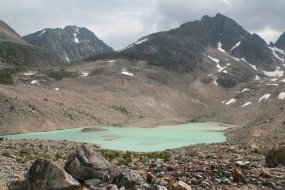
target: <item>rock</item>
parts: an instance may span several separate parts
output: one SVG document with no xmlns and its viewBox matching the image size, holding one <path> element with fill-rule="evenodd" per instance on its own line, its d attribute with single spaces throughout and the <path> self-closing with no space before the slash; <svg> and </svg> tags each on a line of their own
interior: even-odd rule
<svg viewBox="0 0 285 190">
<path fill-rule="evenodd" d="M 155 190 L 167 190 L 167 188 L 165 186 L 155 185 Z"/>
<path fill-rule="evenodd" d="M 7 183 L 7 186 L 9 190 L 20 190 L 27 189 L 27 184 L 25 180 L 19 180 L 17 181 L 12 181 Z"/>
<path fill-rule="evenodd" d="M 265 168 L 261 168 L 260 171 L 260 176 L 265 177 L 267 178 L 271 176 L 269 170 Z"/>
<path fill-rule="evenodd" d="M 146 182 L 151 183 L 155 178 L 155 177 L 151 172 L 147 172 L 146 175 Z"/>
<path fill-rule="evenodd" d="M 191 186 L 190 186 L 184 182 L 182 181 L 177 181 L 179 182 L 175 183 L 173 187 L 174 187 L 174 190 L 191 190 Z"/>
<path fill-rule="evenodd" d="M 84 183 L 84 186 L 87 187 L 96 186 L 101 183 L 101 180 L 97 179 L 88 179 L 90 180 L 86 180 Z"/>
<path fill-rule="evenodd" d="M 84 145 L 83 145 L 79 147 L 78 146 L 74 153 L 70 156 L 64 168 L 67 172 L 80 181 L 85 181 L 89 179 L 99 179 L 104 182 L 110 181 L 119 174 L 119 169 L 115 166 L 109 162 L 99 154 L 90 150 Z"/>
<path fill-rule="evenodd" d="M 269 152 L 266 156 L 265 160 L 266 166 L 271 167 L 275 167 L 279 165 L 281 165 L 285 166 L 285 147 L 284 145 L 278 148 L 274 148 L 271 150 Z"/>
<path fill-rule="evenodd" d="M 166 168 L 168 171 L 174 171 L 176 168 L 174 165 L 168 164 L 167 163 Z"/>
<path fill-rule="evenodd" d="M 123 186 L 128 189 L 129 188 L 131 188 L 136 185 L 140 185 L 145 183 L 145 178 L 140 172 L 133 170 L 128 170 L 130 169 L 123 171 L 119 176 L 114 179 L 114 182 L 118 187 L 122 187 Z"/>
<path fill-rule="evenodd" d="M 107 190 L 118 190 L 118 189 L 117 185 L 111 184 L 107 186 L 106 189 Z"/>
<path fill-rule="evenodd" d="M 26 180 L 21 182 L 22 181 L 15 182 L 9 185 L 9 189 L 12 190 L 22 189 L 31 190 L 47 189 L 58 190 L 73 190 L 77 189 L 82 186 L 79 182 L 61 168 L 55 164 L 54 165 L 52 161 L 41 159 L 39 159 L 34 161 L 30 167 L 26 176 Z"/>
<path fill-rule="evenodd" d="M 239 183 L 240 182 L 245 183 L 246 181 L 245 177 L 241 171 L 237 169 L 235 169 L 234 172 L 233 178 L 233 182 Z"/>
</svg>

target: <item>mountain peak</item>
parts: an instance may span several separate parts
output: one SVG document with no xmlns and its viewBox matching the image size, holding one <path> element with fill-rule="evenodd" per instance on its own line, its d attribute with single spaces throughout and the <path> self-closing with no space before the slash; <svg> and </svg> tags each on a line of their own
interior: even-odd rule
<svg viewBox="0 0 285 190">
<path fill-rule="evenodd" d="M 285 31 L 278 39 L 275 44 L 275 46 L 281 49 L 285 50 Z"/>
<path fill-rule="evenodd" d="M 38 47 L 45 49 L 52 53 L 59 55 L 60 57 L 68 62 L 77 60 L 101 53 L 110 52 L 114 50 L 107 45 L 101 40 L 91 31 L 86 28 L 73 25 L 68 25 L 63 28 L 51 29 L 45 29 L 23 37 L 27 42 Z"/>
</svg>

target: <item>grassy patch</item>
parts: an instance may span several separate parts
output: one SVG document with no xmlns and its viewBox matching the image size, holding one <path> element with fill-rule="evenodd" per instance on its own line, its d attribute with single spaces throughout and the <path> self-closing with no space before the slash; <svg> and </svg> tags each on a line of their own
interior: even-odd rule
<svg viewBox="0 0 285 190">
<path fill-rule="evenodd" d="M 0 84 L 8 85 L 13 84 L 13 80 L 12 75 L 16 73 L 17 71 L 15 69 L 11 69 L 8 68 L 0 70 Z"/>
<path fill-rule="evenodd" d="M 112 106 L 111 108 L 116 111 L 121 113 L 127 116 L 128 117 L 132 116 L 132 113 L 131 112 L 127 110 L 127 108 L 119 106 Z"/>
<path fill-rule="evenodd" d="M 126 166 L 132 163 L 139 162 L 144 163 L 148 163 L 150 159 L 164 159 L 162 160 L 167 161 L 170 159 L 171 155 L 171 153 L 167 151 L 163 151 L 146 153 L 139 153 L 135 152 L 127 151 L 126 152 L 109 150 L 101 149 L 100 152 L 102 155 L 104 157 L 111 162 L 115 162 L 118 165 L 124 165 Z"/>
<path fill-rule="evenodd" d="M 100 74 L 104 73 L 103 72 L 104 68 L 98 68 L 94 69 L 93 71 L 91 71 L 89 75 L 92 76 Z"/>
<path fill-rule="evenodd" d="M 74 78 L 80 75 L 76 72 L 64 71 L 66 70 L 62 69 L 58 71 L 50 70 L 44 72 L 47 76 L 54 79 L 55 80 L 61 80 L 65 78 Z"/>
</svg>

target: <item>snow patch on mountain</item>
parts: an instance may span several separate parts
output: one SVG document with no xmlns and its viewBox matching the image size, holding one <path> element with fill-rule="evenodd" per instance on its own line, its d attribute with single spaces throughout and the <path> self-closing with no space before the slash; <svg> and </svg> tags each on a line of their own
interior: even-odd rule
<svg viewBox="0 0 285 190">
<path fill-rule="evenodd" d="M 226 53 L 224 49 L 222 49 L 222 43 L 220 42 L 218 42 L 218 50 L 224 53 Z"/>
<path fill-rule="evenodd" d="M 81 76 L 82 75 L 84 77 L 88 76 L 90 74 L 87 72 L 82 72 Z"/>
<path fill-rule="evenodd" d="M 260 80 L 260 78 L 257 74 L 255 77 L 256 82 L 258 80 Z"/>
<path fill-rule="evenodd" d="M 143 39 L 137 42 L 134 43 L 137 44 L 137 45 L 142 43 L 148 40 L 149 39 Z"/>
<path fill-rule="evenodd" d="M 259 100 L 258 102 L 261 102 L 263 99 L 266 100 L 272 95 L 270 94 L 264 94 Z"/>
<path fill-rule="evenodd" d="M 238 42 L 231 48 L 230 53 L 232 51 L 240 45 L 241 41 Z"/>
<path fill-rule="evenodd" d="M 34 84 L 38 82 L 38 80 L 33 80 L 29 83 Z"/>
<path fill-rule="evenodd" d="M 134 74 L 130 72 L 126 71 L 128 70 L 123 69 L 122 70 L 121 74 L 129 76 L 134 76 Z"/>
<path fill-rule="evenodd" d="M 284 55 L 285 54 L 284 50 L 274 47 L 267 46 L 272 50 L 273 55 L 282 62 L 285 62 L 283 57 L 281 57 L 275 52 L 277 52 Z"/>
<path fill-rule="evenodd" d="M 278 99 L 283 100 L 285 97 L 285 92 L 280 92 L 278 96 Z"/>
<path fill-rule="evenodd" d="M 212 57 L 208 55 L 208 56 L 210 59 L 218 64 L 220 60 Z"/>
<path fill-rule="evenodd" d="M 216 77 L 215 80 L 213 82 L 214 85 L 217 86 L 218 86 L 217 79 Z"/>
<path fill-rule="evenodd" d="M 274 71 L 268 71 L 270 72 L 266 71 L 263 71 L 263 72 L 266 76 L 273 77 L 282 77 L 284 73 L 284 72 L 280 67 L 276 67 L 276 70 Z"/>
<path fill-rule="evenodd" d="M 39 37 L 43 35 L 46 31 L 47 30 L 43 30 L 38 36 Z"/>
<path fill-rule="evenodd" d="M 224 104 L 228 105 L 232 104 L 236 102 L 236 99 L 233 98 L 231 99 Z"/>
<path fill-rule="evenodd" d="M 245 88 L 240 92 L 244 92 L 249 91 L 251 90 L 247 88 Z"/>
<path fill-rule="evenodd" d="M 251 102 L 247 102 L 245 103 L 240 107 L 245 107 L 253 103 Z"/>
</svg>

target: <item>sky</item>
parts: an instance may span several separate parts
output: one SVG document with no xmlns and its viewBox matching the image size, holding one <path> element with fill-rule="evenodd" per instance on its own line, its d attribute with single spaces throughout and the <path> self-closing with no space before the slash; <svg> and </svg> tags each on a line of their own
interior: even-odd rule
<svg viewBox="0 0 285 190">
<path fill-rule="evenodd" d="M 163 31 L 178 27 L 182 24 L 188 21 L 200 20 L 203 15 L 215 16 L 218 12 L 233 19 L 251 33 L 257 33 L 268 42 L 272 41 L 275 42 L 280 35 L 285 31 L 285 13 L 284 9 L 285 5 L 285 0 L 0 0 L 0 19 L 7 23 L 17 32 L 22 36 L 47 28 L 61 28 L 67 25 L 76 25 L 80 27 L 85 27 L 92 31 L 101 39 L 116 50 L 119 50 L 136 41 L 143 36 L 156 32 Z"/>
</svg>

